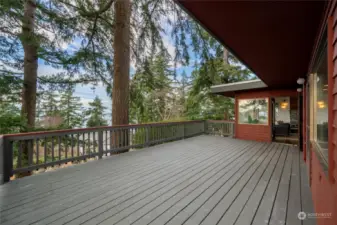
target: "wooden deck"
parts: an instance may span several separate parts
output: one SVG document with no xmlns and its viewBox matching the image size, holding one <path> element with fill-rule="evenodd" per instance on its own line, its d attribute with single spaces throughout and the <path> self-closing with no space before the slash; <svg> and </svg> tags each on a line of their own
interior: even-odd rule
<svg viewBox="0 0 337 225">
<path fill-rule="evenodd" d="M 165 224 L 174 225 L 184 224 L 189 225 L 203 224 L 208 225 L 218 224 L 233 225 L 253 225 L 274 224 L 303 225 L 316 224 L 313 219 L 301 221 L 297 217 L 298 211 L 313 212 L 310 190 L 308 186 L 305 166 L 300 157 L 299 151 L 291 146 L 277 143 L 272 144 L 239 140 L 228 138 L 203 135 L 183 140 L 176 141 L 106 158 L 21 179 L 0 186 L 0 224 L 108 224 L 161 225 Z"/>
</svg>

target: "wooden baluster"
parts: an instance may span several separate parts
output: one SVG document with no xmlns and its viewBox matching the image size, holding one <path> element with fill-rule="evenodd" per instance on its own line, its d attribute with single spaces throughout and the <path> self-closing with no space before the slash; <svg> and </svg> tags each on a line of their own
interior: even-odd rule
<svg viewBox="0 0 337 225">
<path fill-rule="evenodd" d="M 55 159 L 54 156 L 55 158 L 54 149 L 54 139 L 55 138 L 51 137 L 51 140 L 52 144 L 51 142 L 52 148 L 52 161 L 56 160 Z"/>
<path fill-rule="evenodd" d="M 91 151 L 92 153 L 91 148 L 91 140 L 90 136 L 92 135 L 89 135 L 93 132 L 89 132 L 87 133 L 88 139 L 88 144 L 89 156 L 90 159 L 91 155 Z"/>
<path fill-rule="evenodd" d="M 37 137 L 36 142 L 36 165 L 40 164 L 39 163 L 39 140 Z"/>
<path fill-rule="evenodd" d="M 71 135 L 71 157 L 74 158 L 74 147 L 73 138 L 74 138 L 72 133 Z"/>
<path fill-rule="evenodd" d="M 79 139 L 80 135 L 78 132 L 77 137 L 77 157 L 81 156 L 80 155 L 80 150 L 79 147 L 80 149 L 79 145 L 80 147 L 79 141 L 80 143 L 80 137 Z"/>
<path fill-rule="evenodd" d="M 47 139 L 45 136 L 44 141 L 44 162 L 46 165 L 47 161 Z"/>
<path fill-rule="evenodd" d="M 120 130 L 121 140 L 122 138 L 121 143 L 121 147 L 125 147 L 126 142 L 125 137 L 125 129 L 122 129 Z"/>
<path fill-rule="evenodd" d="M 61 138 L 59 135 L 57 139 L 58 141 L 58 159 L 61 160 Z"/>
<path fill-rule="evenodd" d="M 33 163 L 33 140 L 29 140 L 27 141 L 28 143 L 28 166 L 31 166 Z"/>
<path fill-rule="evenodd" d="M 66 160 L 68 157 L 68 135 L 65 135 L 64 140 L 64 149 L 65 153 L 64 156 Z"/>
<path fill-rule="evenodd" d="M 92 153 L 96 153 L 96 147 L 95 138 L 96 132 L 95 131 L 91 133 L 93 133 L 93 137 L 92 144 L 93 142 L 92 146 L 93 145 Z"/>
<path fill-rule="evenodd" d="M 18 141 L 18 146 L 19 144 L 18 148 L 19 146 L 18 151 L 18 157 L 17 164 L 17 168 L 21 168 L 22 166 L 22 141 Z"/>
<path fill-rule="evenodd" d="M 86 156 L 84 155 L 86 155 L 85 150 L 85 133 L 83 133 L 82 136 L 82 155 Z"/>
<path fill-rule="evenodd" d="M 106 130 L 105 133 L 105 139 L 104 137 L 105 145 L 105 151 L 109 150 L 108 149 L 108 140 L 110 140 L 110 138 L 108 138 L 108 130 Z"/>
</svg>

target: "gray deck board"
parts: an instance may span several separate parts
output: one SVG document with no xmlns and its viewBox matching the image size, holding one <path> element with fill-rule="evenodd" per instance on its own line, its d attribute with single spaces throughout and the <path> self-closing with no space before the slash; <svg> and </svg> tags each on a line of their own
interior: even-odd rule
<svg viewBox="0 0 337 225">
<path fill-rule="evenodd" d="M 292 168 L 290 185 L 288 202 L 287 215 L 287 224 L 297 225 L 301 225 L 302 224 L 300 220 L 298 218 L 298 212 L 302 211 L 301 194 L 301 189 L 300 184 L 301 184 L 300 163 L 300 153 L 299 155 L 297 149 L 293 148 L 292 151 L 293 155 L 292 160 Z"/>
<path fill-rule="evenodd" d="M 261 201 L 268 185 L 271 178 L 279 161 L 279 159 L 281 155 L 281 151 L 279 151 L 279 154 L 271 161 L 272 167 L 272 169 L 265 171 L 265 172 L 259 182 L 253 193 L 250 197 L 240 214 L 235 223 L 235 224 L 239 225 L 244 224 L 251 224 L 259 207 Z M 278 149 L 282 149 L 282 146 L 278 146 Z"/>
<path fill-rule="evenodd" d="M 133 199 L 130 200 L 126 206 L 122 207 L 122 210 L 119 204 L 116 212 L 114 209 L 108 211 L 104 211 L 104 214 L 100 214 L 100 216 L 91 221 L 85 221 L 90 224 L 104 221 L 108 220 L 111 225 L 113 220 L 117 220 L 115 222 L 122 220 L 126 216 L 131 215 L 131 213 L 145 206 L 152 207 L 145 204 L 148 203 L 152 200 L 156 200 L 160 197 L 159 201 L 163 201 L 166 199 L 172 197 L 176 193 L 185 189 L 188 185 L 198 181 L 205 175 L 210 173 L 219 166 L 225 163 L 230 163 L 230 161 L 234 159 L 228 156 L 223 158 L 223 160 L 219 161 L 215 165 L 214 162 L 208 161 L 204 161 L 205 164 L 203 168 L 198 164 L 198 169 L 188 173 L 187 176 L 183 177 L 175 183 L 169 182 L 169 184 L 164 186 L 163 189 L 160 189 L 159 192 L 153 192 L 145 199 L 135 204 Z M 240 156 L 243 154 L 239 151 L 235 153 L 235 157 Z M 132 207 L 129 207 L 130 202 L 132 205 Z M 225 165 L 221 168 L 225 168 L 226 164 Z M 87 215 L 84 216 L 87 217 Z"/>
<path fill-rule="evenodd" d="M 309 180 L 305 162 L 303 161 L 300 162 L 301 178 L 301 195 L 302 211 L 308 213 L 313 213 L 314 211 L 313 203 L 312 201 L 310 188 L 308 178 Z M 303 225 L 314 225 L 316 224 L 316 220 L 313 218 L 303 220 Z"/>
<path fill-rule="evenodd" d="M 300 154 L 297 149 L 282 144 L 247 141 L 205 135 L 159 145 L 94 161 L 20 179 L 0 186 L 0 223 L 5 225 L 14 224 L 98 224 L 139 225 L 148 224 L 157 225 L 202 224 L 206 225 L 219 224 L 233 225 L 266 224 L 302 224 L 297 218 L 298 211 L 313 212 L 310 189 L 306 175 L 306 166 L 300 159 Z M 304 220 L 302 225 L 314 225 L 315 221 Z"/>
<path fill-rule="evenodd" d="M 235 200 L 236 201 L 233 201 L 229 207 L 222 216 L 222 217 L 219 222 L 219 224 L 224 224 L 233 225 L 237 219 L 246 203 L 255 189 L 263 174 L 268 170 L 272 170 L 274 166 L 270 163 L 274 157 L 278 157 L 279 152 L 271 150 L 276 147 L 271 145 L 269 151 L 270 152 L 268 156 L 263 163 L 257 170 L 246 185 L 241 191 Z"/>
<path fill-rule="evenodd" d="M 272 209 L 272 213 L 269 222 L 271 224 L 276 224 L 281 225 L 285 224 L 287 209 L 289 191 L 289 187 L 291 174 L 292 160 L 293 154 L 290 152 L 288 152 L 285 164 L 281 178 L 278 190 L 276 194 L 276 198 Z"/>
<path fill-rule="evenodd" d="M 288 154 L 289 148 L 288 146 L 284 146 L 281 150 L 282 150 L 282 153 L 280 157 L 277 165 L 271 178 L 269 182 L 266 190 L 261 201 L 258 209 L 256 212 L 252 225 L 260 225 L 266 223 L 270 220 L 270 215 L 272 211 L 274 203 L 279 186 L 281 178 L 285 164 L 286 161 L 285 161 Z"/>
</svg>

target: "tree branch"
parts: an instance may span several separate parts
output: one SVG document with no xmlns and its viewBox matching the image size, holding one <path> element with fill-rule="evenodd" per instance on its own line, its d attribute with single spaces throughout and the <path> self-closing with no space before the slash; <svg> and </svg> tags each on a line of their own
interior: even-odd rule
<svg viewBox="0 0 337 225">
<path fill-rule="evenodd" d="M 100 80 L 94 79 L 90 80 L 89 78 L 88 80 L 86 79 L 70 80 L 65 80 L 57 81 L 45 79 L 45 78 L 38 77 L 36 78 L 45 83 L 60 84 L 78 84 L 83 83 L 96 82 Z"/>
<path fill-rule="evenodd" d="M 66 5 L 76 9 L 79 13 L 81 16 L 85 17 L 89 17 L 98 16 L 103 13 L 110 9 L 114 1 L 115 0 L 109 0 L 106 5 L 105 5 L 101 8 L 97 10 L 93 11 L 88 11 L 83 7 L 79 7 L 72 4 L 68 2 L 63 0 L 58 0 L 62 3 Z"/>
</svg>

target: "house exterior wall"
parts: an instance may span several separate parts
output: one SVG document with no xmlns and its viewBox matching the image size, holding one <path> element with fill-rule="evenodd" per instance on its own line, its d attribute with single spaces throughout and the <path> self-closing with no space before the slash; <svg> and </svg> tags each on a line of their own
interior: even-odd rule
<svg viewBox="0 0 337 225">
<path fill-rule="evenodd" d="M 241 92 L 235 94 L 235 137 L 239 139 L 252 140 L 266 142 L 272 142 L 271 119 L 272 121 L 271 114 L 271 97 L 296 97 L 297 95 L 296 90 L 263 90 L 257 91 L 251 90 L 249 91 Z M 254 98 L 268 98 L 268 125 L 248 124 L 239 124 L 238 115 L 239 115 L 238 110 L 238 100 L 243 99 L 251 99 Z"/>
<path fill-rule="evenodd" d="M 329 158 L 328 163 L 328 169 L 325 168 L 320 161 L 316 146 L 312 141 L 311 143 L 309 155 L 305 155 L 304 161 L 305 159 L 309 170 L 310 176 L 310 182 L 313 200 L 316 213 L 331 213 L 332 217 L 328 218 L 321 218 L 317 219 L 317 225 L 337 225 L 337 186 L 336 182 L 337 176 L 337 17 L 336 0 L 329 2 L 323 18 L 321 28 L 317 38 L 316 48 L 313 53 L 311 65 L 311 68 L 316 58 L 317 50 L 320 39 L 326 29 L 328 40 L 320 40 L 323 41 L 327 41 L 328 63 L 328 97 L 329 95 L 328 103 L 329 107 L 328 116 L 329 125 L 328 129 L 328 140 L 329 144 L 328 149 Z M 303 136 L 304 144 L 309 137 Z M 306 127 L 305 123 L 303 129 L 305 131 Z M 305 96 L 306 98 L 310 96 Z"/>
</svg>

